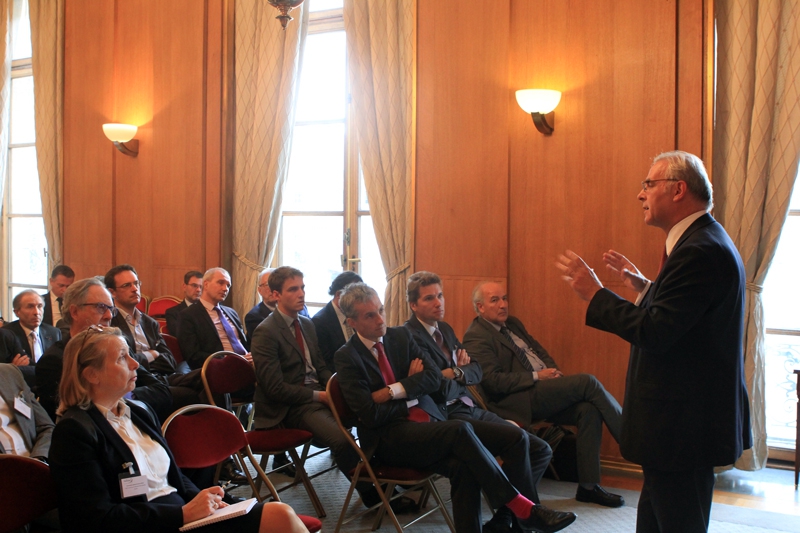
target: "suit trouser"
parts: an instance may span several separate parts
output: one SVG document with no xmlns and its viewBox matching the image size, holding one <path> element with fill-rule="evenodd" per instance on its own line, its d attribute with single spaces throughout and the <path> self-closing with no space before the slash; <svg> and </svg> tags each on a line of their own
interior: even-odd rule
<svg viewBox="0 0 800 533">
<path fill-rule="evenodd" d="M 506 504 L 519 494 L 498 464 L 491 452 L 482 445 L 471 424 L 461 420 L 450 420 L 441 422 L 418 423 L 409 421 L 400 421 L 382 433 L 375 455 L 384 464 L 403 467 L 432 470 L 450 479 L 454 523 L 459 533 L 481 533 L 481 488 L 484 491 L 492 506 L 496 508 Z"/>
<path fill-rule="evenodd" d="M 614 397 L 606 391 L 602 385 L 592 374 L 578 374 L 557 378 L 537 381 L 534 387 L 530 389 L 531 411 L 532 420 L 543 419 L 553 423 L 565 425 L 574 425 L 579 428 L 576 441 L 577 455 L 577 466 L 579 482 L 590 484 L 600 484 L 600 451 L 602 436 L 602 423 L 605 422 L 613 438 L 619 442 L 621 427 L 621 407 Z"/>
<path fill-rule="evenodd" d="M 520 493 L 535 503 L 540 503 L 537 487 L 552 457 L 552 451 L 546 442 L 492 413 L 476 407 L 470 407 L 460 402 L 448 407 L 449 419 L 460 419 L 470 423 L 482 444 L 494 455 L 502 458 L 503 462 L 502 468 L 509 480 Z"/>
<path fill-rule="evenodd" d="M 714 479 L 713 466 L 683 471 L 662 471 L 643 466 L 644 482 L 637 510 L 637 533 L 705 533 L 708 528 L 713 493 Z"/>
</svg>

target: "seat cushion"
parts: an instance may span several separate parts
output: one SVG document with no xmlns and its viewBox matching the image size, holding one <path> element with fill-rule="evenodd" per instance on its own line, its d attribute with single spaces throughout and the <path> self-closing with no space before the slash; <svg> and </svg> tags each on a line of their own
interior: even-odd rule
<svg viewBox="0 0 800 533">
<path fill-rule="evenodd" d="M 308 431 L 296 429 L 267 429 L 263 430 L 254 430 L 246 433 L 249 444 L 254 453 L 264 453 L 284 451 L 304 444 L 312 438 L 312 434 Z"/>
</svg>

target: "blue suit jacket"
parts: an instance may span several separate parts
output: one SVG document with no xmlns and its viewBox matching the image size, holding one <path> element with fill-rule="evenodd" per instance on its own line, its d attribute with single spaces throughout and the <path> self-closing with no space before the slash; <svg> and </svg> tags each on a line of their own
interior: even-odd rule
<svg viewBox="0 0 800 533">
<path fill-rule="evenodd" d="M 631 343 L 620 446 L 623 457 L 635 463 L 662 470 L 680 470 L 732 464 L 751 443 L 749 404 L 744 378 L 743 330 L 745 282 L 744 269 L 739 254 L 723 228 L 707 213 L 698 219 L 684 232 L 640 305 L 636 306 L 606 289 L 599 290 L 588 306 L 586 325 L 616 334 Z"/>
</svg>

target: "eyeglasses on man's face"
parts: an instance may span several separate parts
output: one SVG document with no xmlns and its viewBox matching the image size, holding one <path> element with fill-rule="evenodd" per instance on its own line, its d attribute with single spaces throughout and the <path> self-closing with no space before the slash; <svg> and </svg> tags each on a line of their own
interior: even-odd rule
<svg viewBox="0 0 800 533">
<path fill-rule="evenodd" d="M 655 183 L 667 181 L 678 181 L 678 180 L 670 178 L 666 179 L 647 179 L 641 182 L 643 192 L 644 191 L 648 191 Z"/>
<path fill-rule="evenodd" d="M 116 288 L 119 290 L 119 289 L 126 290 L 134 286 L 137 288 L 141 288 L 141 282 L 140 280 L 137 280 L 129 282 L 120 285 Z"/>
<path fill-rule="evenodd" d="M 105 315 L 107 311 L 111 313 L 112 318 L 116 316 L 118 311 L 116 307 L 107 305 L 103 303 L 89 303 L 79 304 L 79 307 L 83 307 L 90 306 L 95 308 L 97 312 L 101 315 Z"/>
</svg>

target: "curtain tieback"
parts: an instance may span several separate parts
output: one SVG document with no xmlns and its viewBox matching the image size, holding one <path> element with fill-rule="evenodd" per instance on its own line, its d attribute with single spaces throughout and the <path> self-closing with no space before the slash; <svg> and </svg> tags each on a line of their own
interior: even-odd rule
<svg viewBox="0 0 800 533">
<path fill-rule="evenodd" d="M 388 282 L 395 277 L 404 271 L 410 269 L 410 262 L 407 262 L 394 269 L 386 275 L 386 281 Z"/>
<path fill-rule="evenodd" d="M 259 272 L 265 268 L 265 267 L 254 262 L 248 259 L 245 255 L 235 251 L 234 250 L 233 254 L 239 261 L 251 269 Z"/>
<path fill-rule="evenodd" d="M 759 294 L 763 292 L 763 286 L 750 282 L 746 282 L 746 289 L 755 293 Z"/>
</svg>

